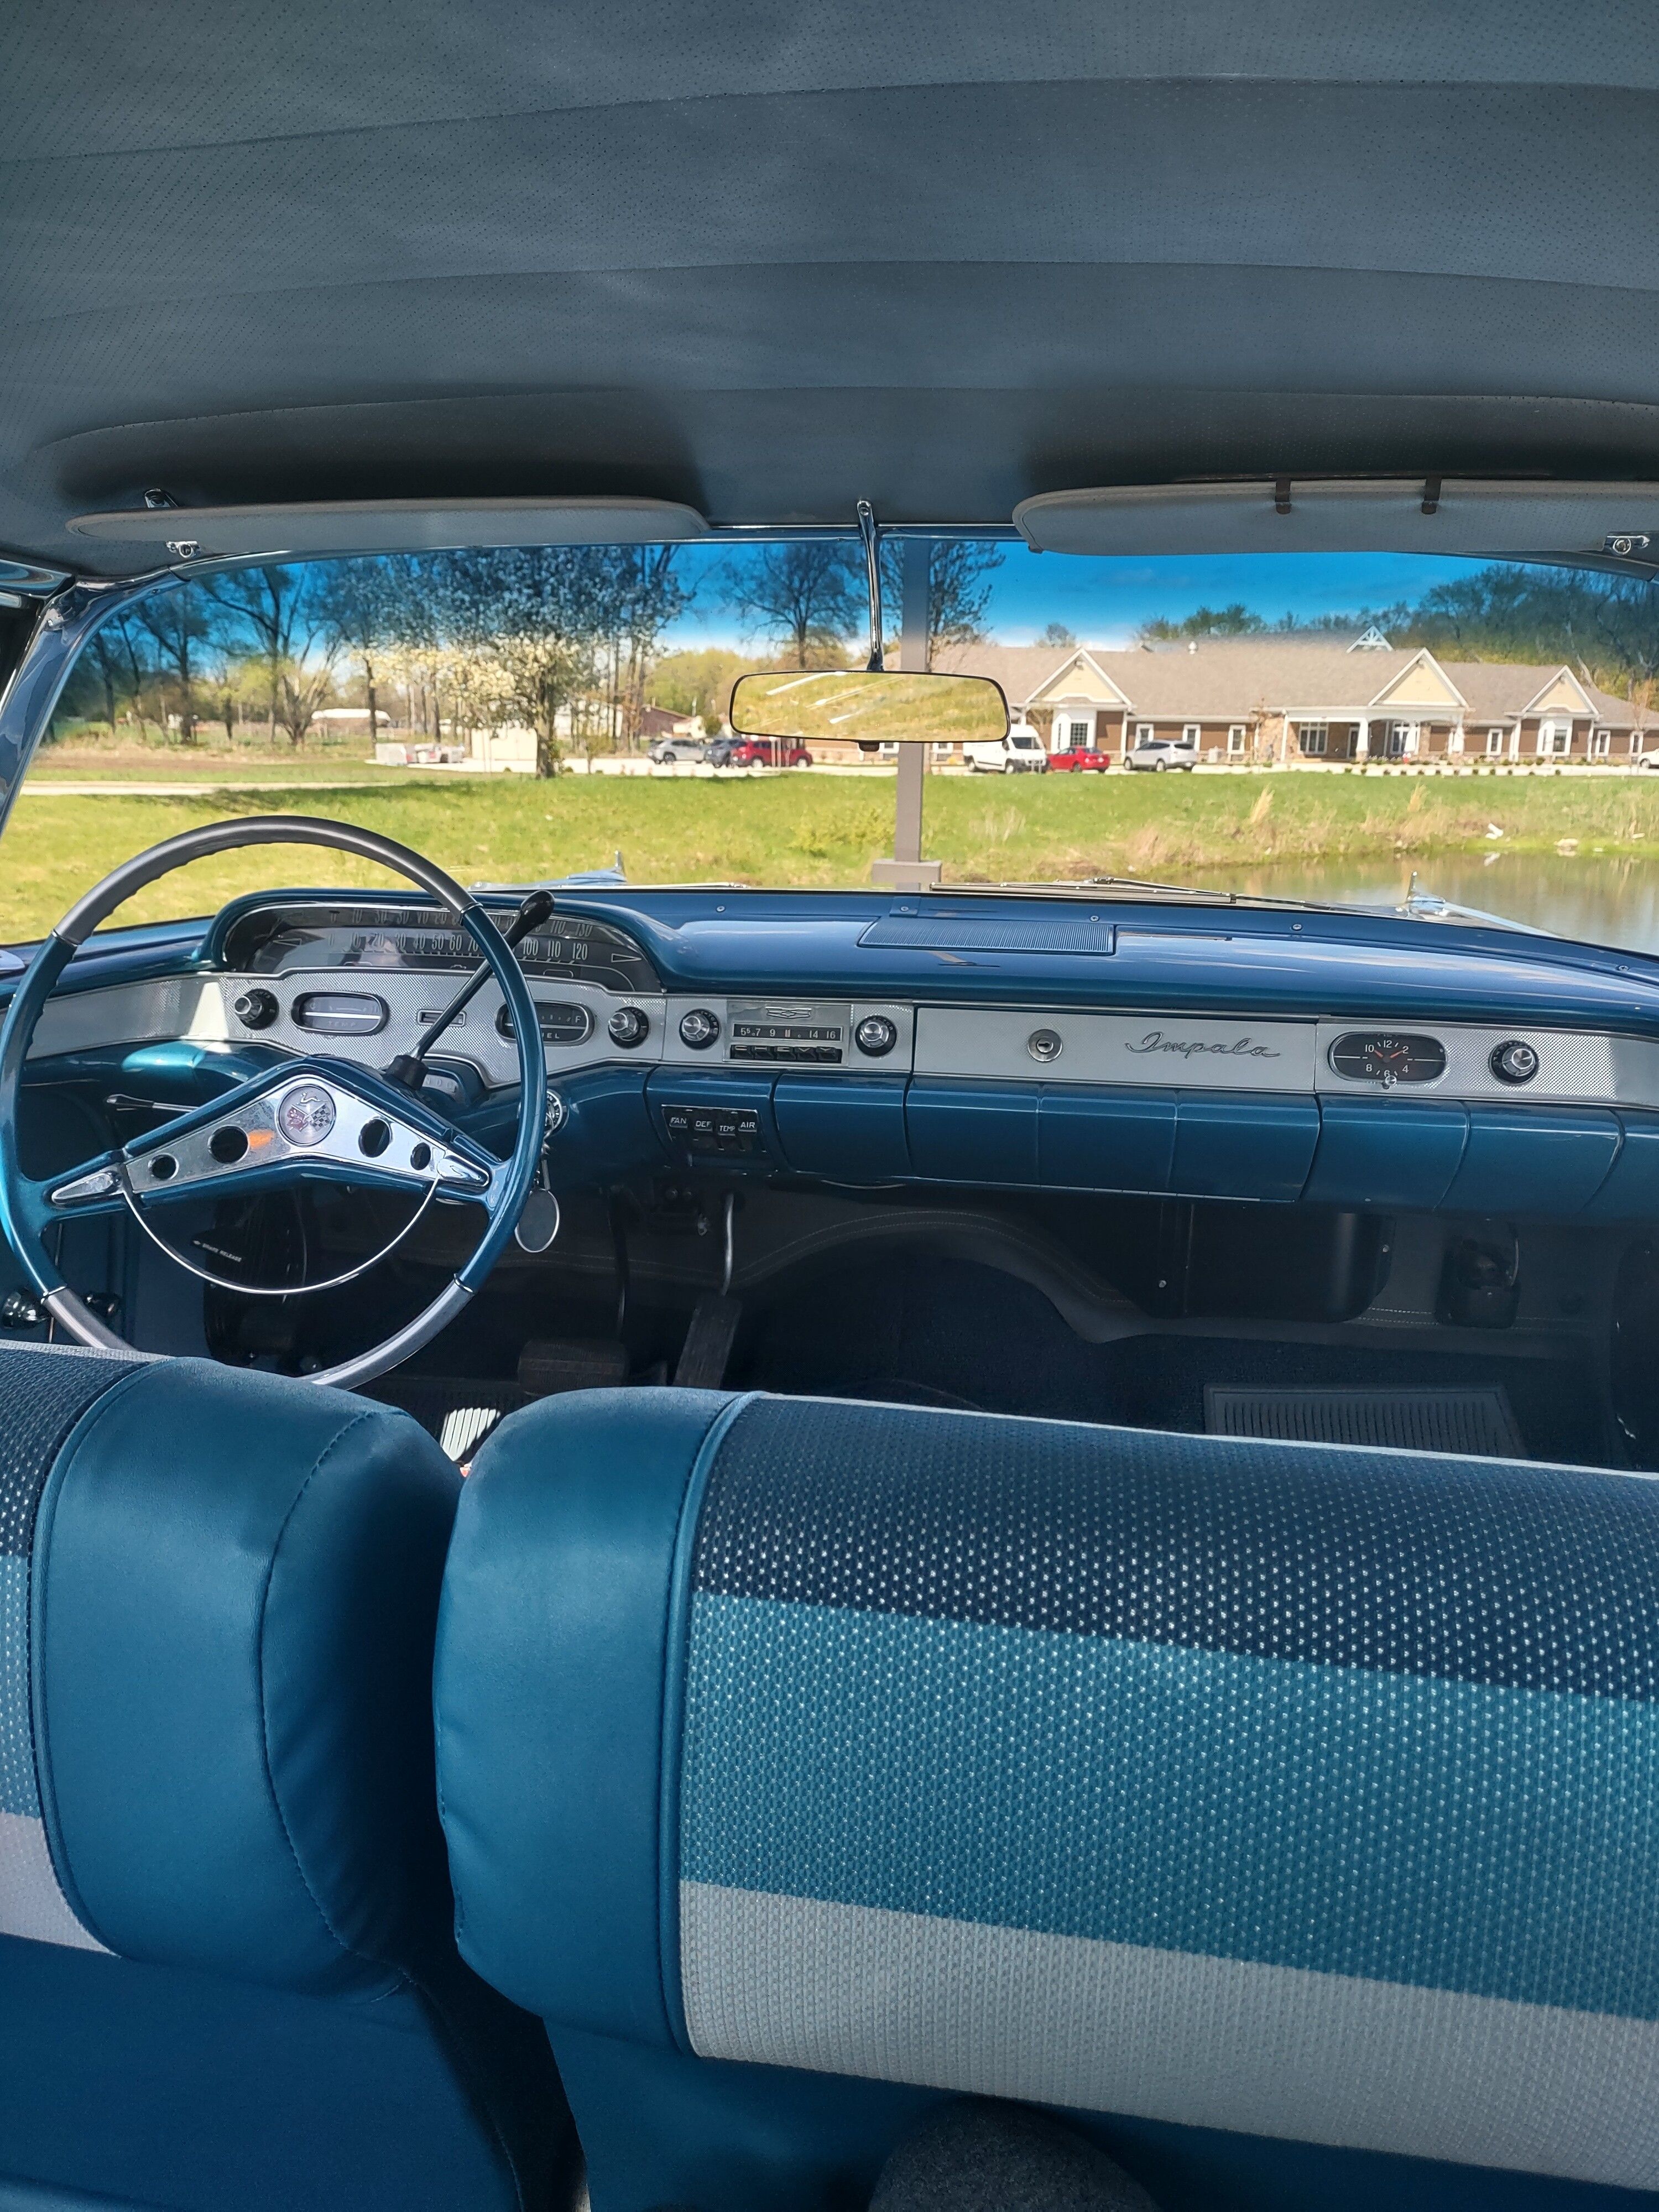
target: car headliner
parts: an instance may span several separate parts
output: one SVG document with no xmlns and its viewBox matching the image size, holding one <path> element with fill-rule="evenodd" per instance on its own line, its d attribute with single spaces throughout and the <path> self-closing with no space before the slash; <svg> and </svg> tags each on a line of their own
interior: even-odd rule
<svg viewBox="0 0 1659 2212">
<path fill-rule="evenodd" d="M 881 9 L 843 0 L 14 0 L 1 16 L 0 548 L 52 563 L 121 573 L 131 553 L 68 535 L 64 518 L 164 488 L 181 502 L 621 493 L 684 501 L 721 524 L 845 522 L 860 495 L 887 521 L 1003 525 L 1023 497 L 1068 486 L 1286 471 L 1659 476 L 1659 228 L 1652 216 L 1659 15 L 1642 0 L 1437 0 L 921 1 Z"/>
</svg>

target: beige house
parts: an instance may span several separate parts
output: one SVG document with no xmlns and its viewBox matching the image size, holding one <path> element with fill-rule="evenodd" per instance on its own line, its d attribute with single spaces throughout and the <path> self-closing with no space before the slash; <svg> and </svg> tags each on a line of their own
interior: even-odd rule
<svg viewBox="0 0 1659 2212">
<path fill-rule="evenodd" d="M 988 675 L 1001 683 L 1013 712 L 1036 727 L 1051 750 L 1088 744 L 1119 756 L 1144 735 L 1171 738 L 1195 732 L 1202 758 L 1251 762 L 1415 760 L 1627 762 L 1650 747 L 1659 752 L 1659 714 L 1606 693 L 1565 666 L 1441 660 L 1427 648 L 1395 648 L 1373 630 L 1349 644 L 1267 636 L 1125 649 L 985 646 L 946 649 L 936 659 L 939 669 Z"/>
</svg>

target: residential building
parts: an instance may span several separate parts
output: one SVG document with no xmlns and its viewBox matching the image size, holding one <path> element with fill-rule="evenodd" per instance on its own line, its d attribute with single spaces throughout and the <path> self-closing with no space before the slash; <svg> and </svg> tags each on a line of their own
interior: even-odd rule
<svg viewBox="0 0 1659 2212">
<path fill-rule="evenodd" d="M 1395 647 L 1373 630 L 1349 643 L 1270 635 L 1125 649 L 983 646 L 944 649 L 934 661 L 939 670 L 990 675 L 1001 684 L 1014 714 L 1036 726 L 1051 749 L 1088 744 L 1120 756 L 1142 735 L 1177 738 L 1195 728 L 1203 760 L 1245 763 L 1408 760 L 1619 763 L 1659 748 L 1659 714 L 1607 693 L 1568 666 L 1442 659 L 1426 648 Z"/>
</svg>

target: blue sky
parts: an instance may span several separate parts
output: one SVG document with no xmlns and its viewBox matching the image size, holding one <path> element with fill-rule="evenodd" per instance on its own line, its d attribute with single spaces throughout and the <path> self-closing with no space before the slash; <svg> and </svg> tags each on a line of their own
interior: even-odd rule
<svg viewBox="0 0 1659 2212">
<path fill-rule="evenodd" d="M 1401 554 L 1293 554 L 1140 558 L 1036 555 L 1021 544 L 1009 544 L 994 582 L 988 617 L 990 633 L 999 643 L 1031 643 L 1051 621 L 1061 623 L 1085 643 L 1126 645 L 1142 623 L 1160 616 L 1178 621 L 1200 605 L 1222 606 L 1241 600 L 1271 623 L 1289 612 L 1301 618 L 1417 599 L 1431 586 L 1472 572 L 1488 563 Z M 719 591 L 717 572 L 729 549 L 688 548 L 681 573 L 700 580 L 697 598 L 667 645 L 745 644 L 739 619 Z"/>
</svg>

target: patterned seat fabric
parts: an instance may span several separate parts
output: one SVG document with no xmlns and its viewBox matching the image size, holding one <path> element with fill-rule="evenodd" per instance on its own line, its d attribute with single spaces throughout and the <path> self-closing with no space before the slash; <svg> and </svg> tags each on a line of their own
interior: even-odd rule
<svg viewBox="0 0 1659 2212">
<path fill-rule="evenodd" d="M 142 1370 L 143 1361 L 64 1348 L 49 1358 L 25 1356 L 0 1360 L 0 1934 L 85 1948 L 104 1948 L 76 1917 L 62 1890 L 46 1838 L 33 1723 L 30 1609 L 32 1553 L 41 1493 L 63 1443 L 80 1417 L 106 1392 Z"/>
<path fill-rule="evenodd" d="M 648 1413 L 638 1395 L 519 1415 L 480 1455 L 453 1546 L 439 1665 L 441 1766 L 465 1950 L 483 1972 L 547 2016 L 599 2182 L 619 2048 L 666 2054 L 702 2081 L 706 2134 L 732 2154 L 755 2134 L 741 2083 L 781 2127 L 791 2081 L 811 2075 L 1012 2097 L 1114 2118 L 1114 2146 L 1179 2202 L 1182 2130 L 1362 2152 L 1381 2201 L 1504 2203 L 1507 2173 L 1570 2182 L 1563 2203 L 1659 2183 L 1659 1482 L 1601 1472 L 1190 1437 L 887 1407 L 757 1399 Z M 801 2105 L 797 2203 L 868 2173 L 900 2107 L 848 2103 L 836 2142 Z M 678 2199 L 689 2173 L 652 2170 L 617 2142 L 614 2203 Z M 624 1990 L 596 1995 L 591 1956 L 559 1917 L 581 1911 L 617 1943 Z M 600 1726 L 574 1715 L 603 1666 L 611 1683 Z M 665 2061 L 641 2057 L 634 2094 L 648 2094 Z M 1345 2169 L 1326 2160 L 1306 2201 L 1322 2201 Z M 488 1771 L 512 1741 L 521 1771 L 511 1784 Z"/>
<path fill-rule="evenodd" d="M 433 1781 L 429 1669 L 443 1561 L 459 1483 L 453 1466 L 407 1416 L 309 1384 L 186 1361 L 0 1346 L 0 2200 L 228 2212 L 338 2202 L 404 2212 L 465 2203 L 513 2212 L 548 2183 L 568 2124 L 543 2036 L 465 1969 L 453 1948 Z"/>
</svg>

